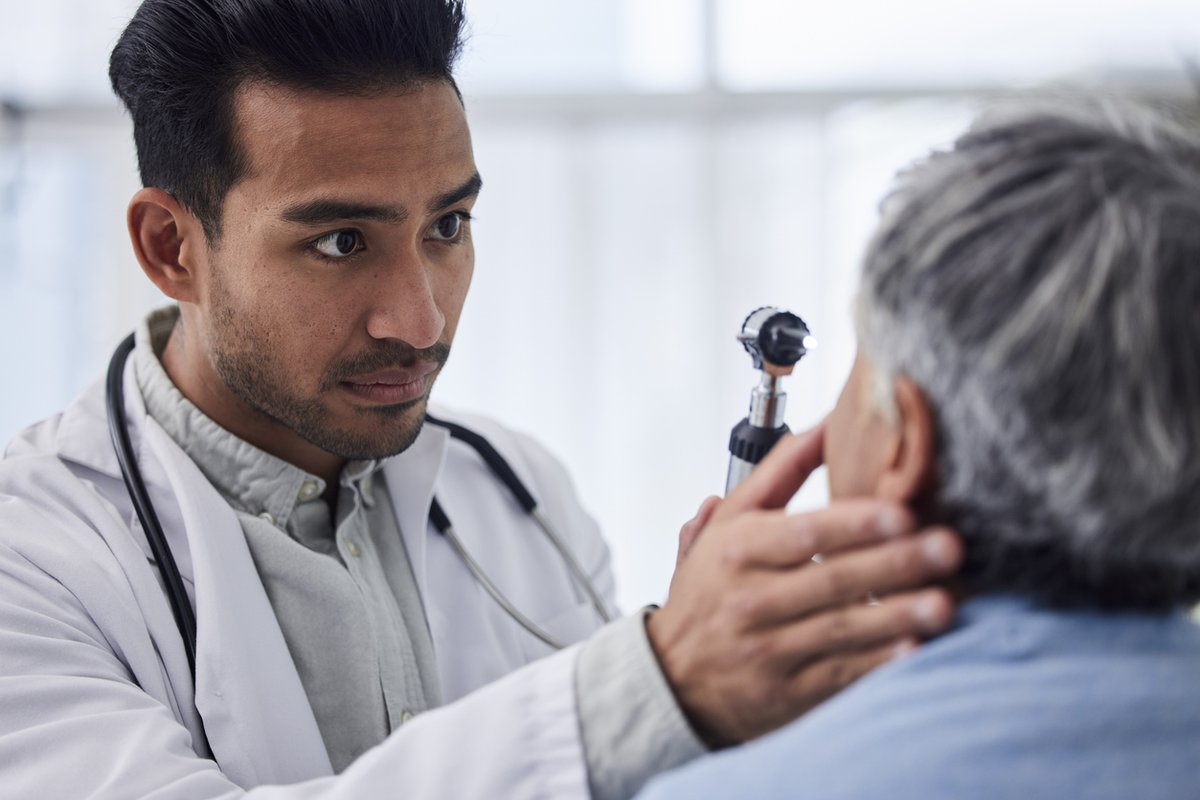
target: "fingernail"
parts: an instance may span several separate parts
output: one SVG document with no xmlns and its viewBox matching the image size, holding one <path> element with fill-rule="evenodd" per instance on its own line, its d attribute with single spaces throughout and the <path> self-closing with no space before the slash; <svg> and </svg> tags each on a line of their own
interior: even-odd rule
<svg viewBox="0 0 1200 800">
<path fill-rule="evenodd" d="M 876 526 L 881 535 L 888 537 L 900 536 L 910 530 L 909 520 L 906 514 L 895 508 L 888 507 L 880 511 L 876 518 Z"/>
<path fill-rule="evenodd" d="M 942 605 L 935 597 L 927 596 L 918 600 L 914 608 L 914 613 L 917 619 L 928 629 L 933 629 L 939 627 L 942 620 Z"/>
<path fill-rule="evenodd" d="M 943 536 L 934 535 L 926 538 L 922 544 L 922 550 L 927 559 L 936 566 L 946 568 L 954 567 L 955 553 L 949 541 Z"/>
<path fill-rule="evenodd" d="M 906 657 L 914 652 L 917 648 L 917 642 L 912 639 L 906 639 L 899 642 L 893 647 L 892 654 L 892 659 L 900 659 Z"/>
</svg>

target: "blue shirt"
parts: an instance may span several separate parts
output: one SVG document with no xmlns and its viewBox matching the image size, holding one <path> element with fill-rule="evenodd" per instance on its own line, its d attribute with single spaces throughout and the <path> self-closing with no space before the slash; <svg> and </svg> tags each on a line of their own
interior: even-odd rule
<svg viewBox="0 0 1200 800">
<path fill-rule="evenodd" d="M 1141 800 L 1200 798 L 1200 628 L 1184 615 L 1109 614 L 1047 610 L 1012 597 L 986 597 L 964 604 L 953 629 L 907 658 L 880 669 L 793 724 L 751 744 L 714 755 L 656 780 L 638 797 L 642 800 L 677 798 L 799 798 L 803 800 L 968 798 L 975 800 L 1066 798 Z"/>
</svg>

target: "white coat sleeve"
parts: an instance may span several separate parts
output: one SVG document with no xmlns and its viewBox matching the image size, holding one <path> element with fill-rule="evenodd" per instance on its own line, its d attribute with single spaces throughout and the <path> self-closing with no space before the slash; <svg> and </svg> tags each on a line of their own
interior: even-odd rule
<svg viewBox="0 0 1200 800">
<path fill-rule="evenodd" d="M 598 800 L 622 800 L 633 795 L 651 776 L 685 763 L 707 752 L 685 719 L 653 653 L 644 627 L 644 611 L 606 626 L 583 644 L 576 668 L 575 695 L 591 794 Z M 556 521 L 611 609 L 616 610 L 610 552 L 594 521 L 581 505 L 567 471 L 556 458 L 531 437 L 496 426 L 489 435 L 507 445 L 516 456 L 514 463 L 536 481 L 536 494 L 550 517 Z M 473 418 L 470 423 L 481 427 L 489 424 L 486 419 Z"/>
<path fill-rule="evenodd" d="M 15 498 L 0 496 L 0 798 L 239 798 L 335 800 L 366 797 L 427 798 L 567 798 L 588 796 L 572 687 L 576 649 L 568 650 L 529 666 L 449 706 L 427 713 L 398 731 L 340 775 L 292 785 L 245 789 L 234 784 L 214 763 L 193 753 L 189 733 L 159 696 L 165 676 L 142 675 L 141 686 L 127 666 L 127 659 L 153 657 L 151 640 L 130 633 L 143 627 L 116 570 L 107 569 L 99 553 L 63 553 L 83 541 L 79 531 L 63 530 L 63 522 Z M 13 525 L 24 532 L 12 538 Z"/>
</svg>

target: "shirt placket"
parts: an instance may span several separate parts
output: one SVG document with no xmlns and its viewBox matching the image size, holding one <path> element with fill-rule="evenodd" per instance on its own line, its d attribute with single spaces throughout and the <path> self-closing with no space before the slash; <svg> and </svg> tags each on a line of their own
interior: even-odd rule
<svg viewBox="0 0 1200 800">
<path fill-rule="evenodd" d="M 411 720 L 415 713 L 425 708 L 416 664 L 411 652 L 411 643 L 407 639 L 398 608 L 393 598 L 368 531 L 364 494 L 361 481 L 345 487 L 353 502 L 352 508 L 343 518 L 337 529 L 337 546 L 343 561 L 364 599 L 370 625 L 376 640 L 380 671 L 381 686 L 390 726 L 393 730 Z"/>
</svg>

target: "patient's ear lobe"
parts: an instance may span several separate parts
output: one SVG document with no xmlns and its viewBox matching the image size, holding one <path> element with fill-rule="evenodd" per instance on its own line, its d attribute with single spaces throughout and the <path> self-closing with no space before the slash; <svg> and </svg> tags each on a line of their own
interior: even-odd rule
<svg viewBox="0 0 1200 800">
<path fill-rule="evenodd" d="M 922 390 L 908 376 L 898 375 L 893 382 L 893 393 L 897 416 L 895 421 L 896 445 L 892 451 L 890 461 L 879 475 L 876 494 L 881 497 L 907 503 L 916 499 L 928 488 L 934 477 L 935 433 L 932 412 Z"/>
<path fill-rule="evenodd" d="M 155 188 L 142 188 L 132 197 L 127 212 L 127 222 L 131 240 L 138 262 L 147 276 L 165 294 L 176 301 L 197 302 L 199 268 L 206 256 L 206 242 L 200 221 L 170 194 Z"/>
</svg>

